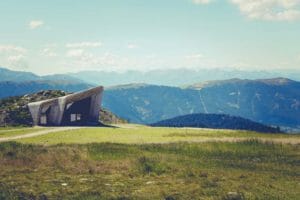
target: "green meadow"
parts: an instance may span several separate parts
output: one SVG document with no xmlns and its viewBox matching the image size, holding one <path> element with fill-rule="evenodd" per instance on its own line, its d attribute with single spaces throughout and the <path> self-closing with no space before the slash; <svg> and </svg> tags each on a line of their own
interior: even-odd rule
<svg viewBox="0 0 300 200">
<path fill-rule="evenodd" d="M 46 129 L 44 128 L 38 127 L 32 128 L 16 127 L 17 128 L 11 127 L 7 128 L 0 128 L 0 139 L 5 137 L 9 137 L 23 135 L 30 133 L 36 132 L 42 130 Z"/>
<path fill-rule="evenodd" d="M 0 199 L 109 199 L 113 200 L 140 199 L 164 199 L 168 200 L 183 199 L 299 199 L 300 193 L 300 137 L 296 135 L 269 134 L 241 131 L 200 129 L 153 128 L 131 125 L 115 128 L 81 128 L 74 130 L 62 131 L 14 141 L 0 143 Z"/>
<path fill-rule="evenodd" d="M 117 143 L 134 144 L 157 143 L 189 142 L 203 142 L 215 140 L 223 140 L 230 141 L 253 139 L 268 139 L 279 142 L 283 141 L 287 143 L 300 140 L 300 135 L 274 134 L 266 134 L 246 131 L 224 130 L 203 129 L 183 128 L 155 128 L 137 125 L 124 125 L 120 127 L 108 128 L 81 128 L 74 130 L 61 131 L 36 137 L 21 139 L 18 142 L 34 144 L 50 145 L 61 144 L 59 143 L 68 144 L 102 143 Z"/>
</svg>

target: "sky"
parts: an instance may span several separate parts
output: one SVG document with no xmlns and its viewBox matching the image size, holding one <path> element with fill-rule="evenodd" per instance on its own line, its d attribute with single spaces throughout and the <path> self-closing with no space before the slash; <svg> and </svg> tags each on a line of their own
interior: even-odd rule
<svg viewBox="0 0 300 200">
<path fill-rule="evenodd" d="M 0 66 L 19 71 L 30 71 L 41 75 L 82 71 L 84 70 L 113 71 L 139 70 L 144 71 L 156 69 L 187 68 L 200 70 L 204 68 L 230 68 L 246 70 L 272 70 L 299 69 L 300 65 L 300 0 L 153 0 L 149 1 L 143 0 L 40 0 L 1 0 L 0 5 Z"/>
</svg>

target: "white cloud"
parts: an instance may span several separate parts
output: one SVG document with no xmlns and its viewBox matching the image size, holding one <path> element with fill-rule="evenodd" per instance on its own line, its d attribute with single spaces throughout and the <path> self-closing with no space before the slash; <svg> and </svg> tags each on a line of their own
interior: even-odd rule
<svg viewBox="0 0 300 200">
<path fill-rule="evenodd" d="M 25 48 L 17 46 L 11 45 L 1 45 L 0 43 L 0 53 L 10 53 L 14 52 L 21 53 L 25 53 L 27 50 Z"/>
<path fill-rule="evenodd" d="M 46 48 L 54 48 L 58 47 L 58 44 L 56 43 L 49 43 L 43 46 Z"/>
<path fill-rule="evenodd" d="M 92 53 L 88 52 L 87 48 L 94 48 L 99 47 L 102 45 L 101 42 L 81 42 L 79 43 L 70 43 L 65 45 L 65 46 L 70 49 L 66 52 L 66 57 L 67 57 L 73 60 L 69 60 L 75 64 L 73 65 L 86 66 L 96 65 L 102 62 L 100 56 L 96 56 Z"/>
<path fill-rule="evenodd" d="M 77 62 L 77 64 L 82 65 L 91 65 L 97 63 L 98 57 L 94 56 L 94 54 L 88 52 L 82 49 L 72 49 L 68 51 L 67 51 L 66 55 L 68 58 L 72 58 L 73 61 Z"/>
<path fill-rule="evenodd" d="M 10 67 L 13 69 L 24 69 L 28 67 L 28 64 L 27 64 L 25 55 L 27 51 L 28 50 L 24 48 L 19 46 L 11 45 L 1 45 L 0 43 L 0 56 L 1 62 L 9 67 Z"/>
<path fill-rule="evenodd" d="M 66 47 L 69 48 L 88 48 L 93 47 L 93 48 L 102 46 L 102 43 L 100 42 L 81 42 L 79 43 L 70 43 L 66 44 Z"/>
<path fill-rule="evenodd" d="M 242 13 L 246 16 L 251 19 L 258 19 L 270 21 L 292 21 L 300 19 L 300 0 L 230 0 L 234 5 L 238 6 L 241 12 Z"/>
<path fill-rule="evenodd" d="M 102 55 L 97 55 L 97 56 L 92 53 L 86 51 L 82 49 L 72 49 L 68 51 L 67 51 L 66 55 L 68 58 L 72 58 L 72 61 L 81 66 L 89 66 L 106 64 L 111 65 L 115 63 L 116 58 L 117 57 L 112 54 L 108 53 L 106 53 Z"/>
<path fill-rule="evenodd" d="M 24 55 L 20 54 L 18 55 L 12 55 L 7 57 L 8 65 L 10 67 L 13 69 L 24 69 L 28 68 L 28 63 L 26 61 L 26 57 Z"/>
<path fill-rule="evenodd" d="M 193 0 L 191 1 L 195 4 L 208 4 L 212 2 L 212 0 Z"/>
<path fill-rule="evenodd" d="M 128 44 L 127 47 L 129 49 L 135 49 L 139 47 L 137 44 Z"/>
<path fill-rule="evenodd" d="M 67 54 L 66 52 L 67 57 L 77 57 L 78 58 L 83 56 L 85 52 L 84 51 L 83 49 L 73 49 L 68 51 L 67 50 Z"/>
<path fill-rule="evenodd" d="M 41 55 L 48 57 L 56 57 L 57 55 L 54 51 L 49 48 L 45 48 L 41 51 Z"/>
<path fill-rule="evenodd" d="M 185 59 L 192 60 L 202 59 L 204 56 L 201 54 L 191 54 L 193 55 L 189 55 L 185 56 Z"/>
<path fill-rule="evenodd" d="M 23 56 L 25 55 L 20 54 L 18 55 L 14 55 L 10 56 L 7 58 L 8 62 L 13 63 L 18 62 L 26 57 Z"/>
<path fill-rule="evenodd" d="M 179 64 L 180 62 L 182 66 L 185 66 L 185 68 L 200 68 L 204 66 L 212 66 L 211 60 L 202 54 L 200 53 L 193 53 L 195 54 L 190 54 L 185 56 L 179 57 L 178 56 L 177 61 Z"/>
<path fill-rule="evenodd" d="M 35 29 L 44 25 L 44 22 L 41 20 L 33 20 L 28 23 L 30 24 L 28 24 L 30 29 Z"/>
<path fill-rule="evenodd" d="M 102 54 L 95 54 L 83 49 L 70 49 L 70 50 L 66 52 L 66 57 L 68 58 L 63 65 L 67 66 L 74 67 L 74 66 L 79 69 L 85 68 L 86 69 L 93 69 L 91 70 L 102 68 L 105 70 L 113 69 L 118 70 L 122 69 L 125 66 L 130 66 L 134 65 L 135 61 L 133 59 L 121 56 L 107 52 Z"/>
</svg>

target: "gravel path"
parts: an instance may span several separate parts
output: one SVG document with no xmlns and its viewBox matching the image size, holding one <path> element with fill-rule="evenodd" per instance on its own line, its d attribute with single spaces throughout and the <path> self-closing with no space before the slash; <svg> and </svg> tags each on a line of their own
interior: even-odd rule
<svg viewBox="0 0 300 200">
<path fill-rule="evenodd" d="M 35 131 L 33 130 L 34 132 L 22 135 L 15 136 L 9 137 L 0 138 L 0 142 L 2 142 L 14 140 L 18 139 L 27 138 L 43 135 L 56 132 L 63 131 L 73 130 L 81 128 L 82 127 L 56 127 L 54 128 L 50 128 L 46 130 Z"/>
</svg>

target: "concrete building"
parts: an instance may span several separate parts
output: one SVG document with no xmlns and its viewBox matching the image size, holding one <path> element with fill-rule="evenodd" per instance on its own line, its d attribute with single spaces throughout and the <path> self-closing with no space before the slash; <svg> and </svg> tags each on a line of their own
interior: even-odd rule
<svg viewBox="0 0 300 200">
<path fill-rule="evenodd" d="M 57 98 L 36 102 L 27 104 L 33 119 L 33 125 L 55 126 L 90 125 L 95 125 L 99 123 L 99 114 L 100 110 L 103 91 L 103 87 L 99 86 L 94 88 L 72 94 Z"/>
</svg>

